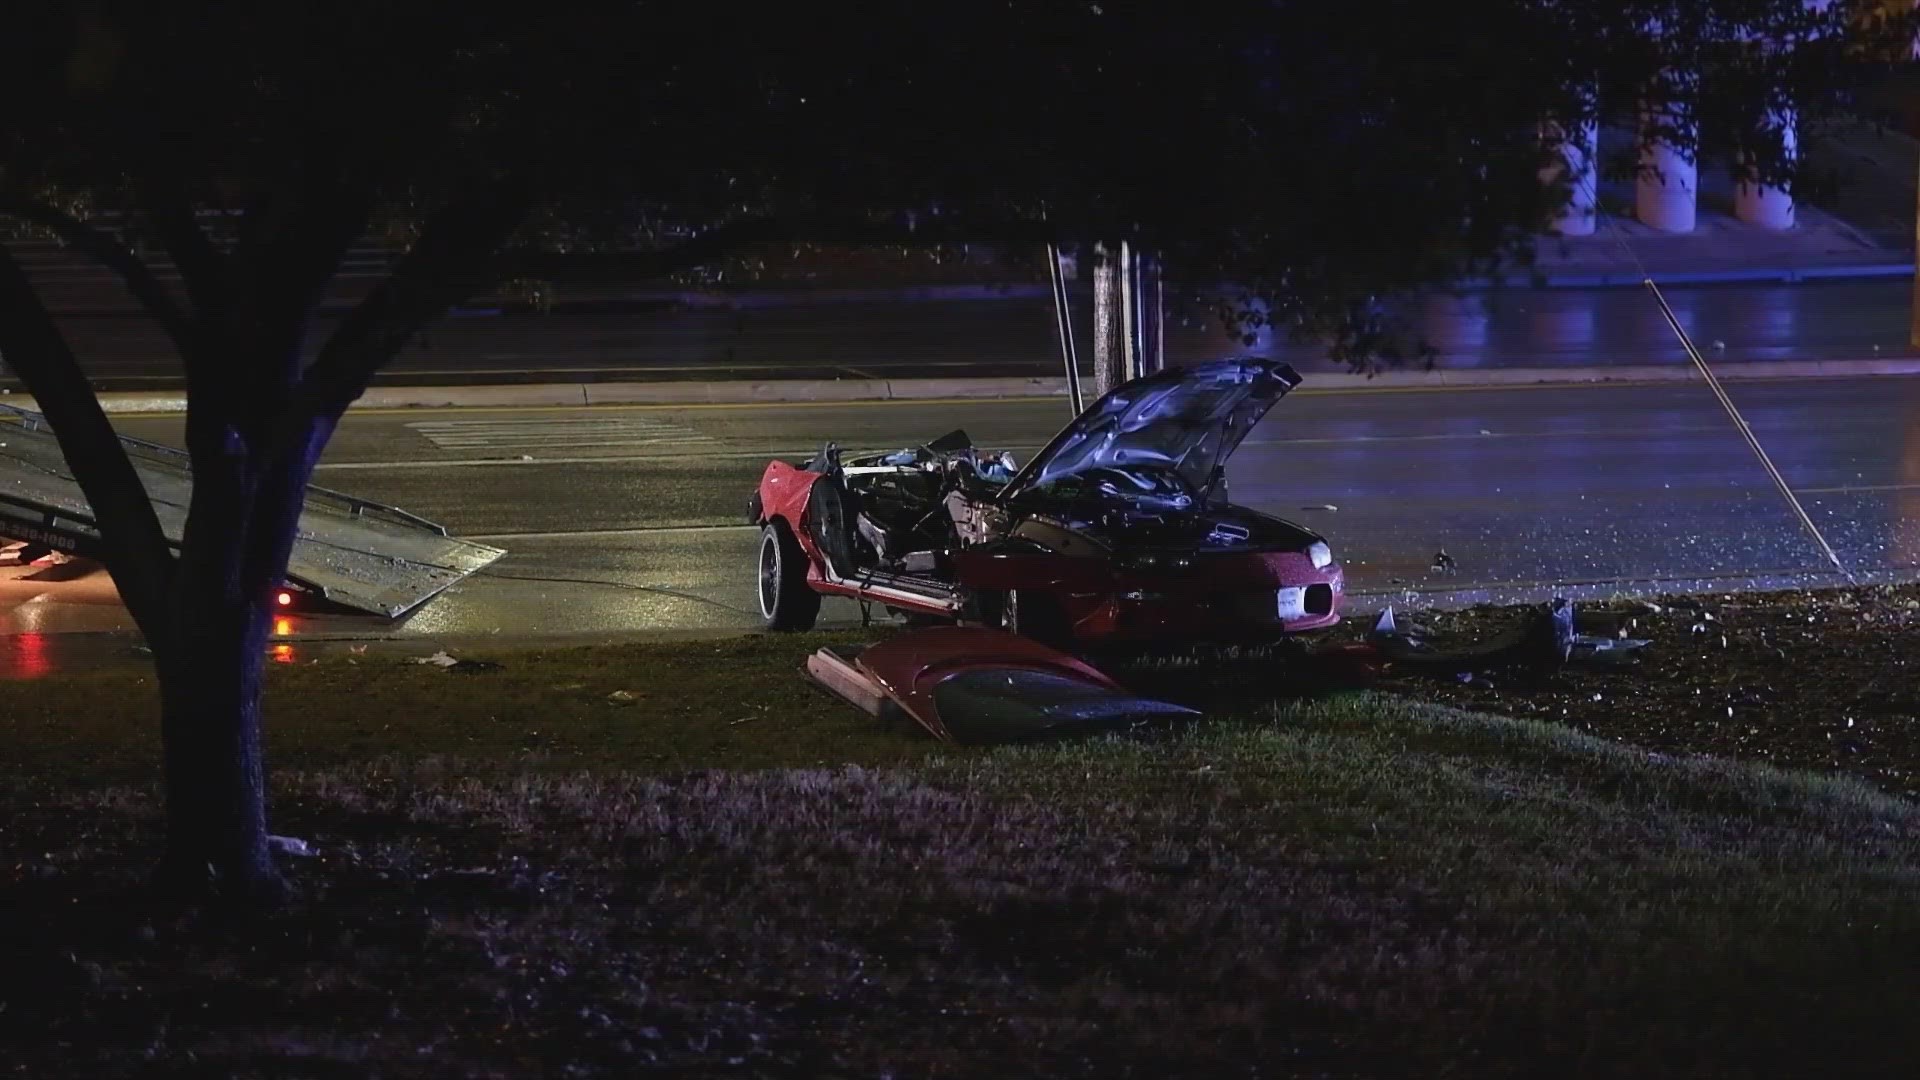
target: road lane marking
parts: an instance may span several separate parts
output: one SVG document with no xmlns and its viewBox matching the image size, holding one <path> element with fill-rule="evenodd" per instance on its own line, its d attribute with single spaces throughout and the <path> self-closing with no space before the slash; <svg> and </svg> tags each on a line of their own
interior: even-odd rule
<svg viewBox="0 0 1920 1080">
<path fill-rule="evenodd" d="M 432 443 L 437 448 L 447 450 L 569 448 L 575 447 L 710 444 L 717 440 L 688 426 L 645 416 L 591 416 L 562 419 L 505 419 L 422 421 L 405 425 Z"/>
<path fill-rule="evenodd" d="M 967 406 L 1003 406 L 1023 404 L 1065 404 L 1065 391 L 1056 394 L 991 397 L 910 398 L 815 401 L 706 402 L 542 405 L 400 406 L 351 408 L 346 418 L 398 415 L 429 415 L 437 413 L 501 413 L 740 410 L 777 409 Z M 1331 396 L 1469 393 L 1537 391 L 1574 391 L 1697 388 L 1705 384 L 1696 381 L 1634 380 L 1629 379 L 1577 382 L 1509 383 L 1441 386 L 1301 388 L 1289 395 L 1310 397 Z M 1875 381 L 1920 379 L 1920 375 L 1770 376 L 1731 380 L 1735 386 L 1774 386 L 1813 383 L 1836 385 Z M 136 414 L 143 419 L 184 417 L 184 410 L 155 410 Z M 437 389 L 433 387 L 395 387 L 391 389 Z"/>
<path fill-rule="evenodd" d="M 879 399 L 773 402 L 710 402 L 508 406 L 504 405 L 370 407 L 352 409 L 347 417 L 445 412 L 524 412 L 714 410 L 907 407 L 960 405 L 989 407 L 1016 404 L 1065 404 L 1066 394 L 1017 395 L 991 398 L 972 397 Z M 1438 386 L 1302 387 L 1287 396 L 1296 397 L 1504 392 L 1624 390 L 1699 388 L 1705 384 L 1696 381 L 1678 382 L 1659 380 L 1601 380 L 1581 382 L 1507 383 Z M 1804 384 L 1810 382 L 1834 385 L 1876 381 L 1920 379 L 1917 375 L 1848 375 L 1815 378 L 1788 376 L 1744 378 L 1732 381 L 1739 386 Z"/>
<path fill-rule="evenodd" d="M 635 367 L 560 367 L 459 369 L 429 368 L 405 369 L 411 374 L 440 378 L 461 377 L 488 377 L 546 375 L 598 375 L 600 383 L 614 381 L 603 376 L 671 372 L 698 372 L 711 375 L 738 372 L 762 373 L 801 370 L 837 370 L 854 372 L 863 378 L 879 379 L 884 377 L 866 374 L 864 370 L 824 361 L 816 365 L 790 363 L 740 364 L 651 365 Z M 916 371 L 927 368 L 979 368 L 978 361 L 930 361 L 868 361 L 867 368 Z M 549 353 L 529 354 L 487 354 L 486 359 L 536 358 Z M 1009 377 L 1046 377 L 1017 375 Z M 1041 365 L 1025 365 L 1037 369 Z M 641 379 L 629 381 L 660 381 Z"/>
<path fill-rule="evenodd" d="M 806 449 L 747 450 L 735 451 L 720 450 L 677 453 L 520 458 L 514 457 L 389 461 L 333 462 L 318 464 L 317 471 L 371 471 L 502 466 L 609 465 L 662 462 L 793 459 L 811 457 L 818 447 Z M 1245 441 L 1241 449 L 1529 439 L 1614 438 L 1640 439 L 1678 434 L 1736 434 L 1724 425 L 1644 429 L 1534 431 L 1304 437 Z M 1044 443 L 992 443 L 985 449 L 1031 454 L 1043 448 Z M 897 443 L 867 449 L 843 447 L 843 456 L 849 458 L 896 449 L 912 444 L 907 439 Z M 590 441 L 550 446 L 631 445 L 623 443 Z M 502 443 L 502 449 L 518 449 Z"/>
<path fill-rule="evenodd" d="M 617 455 L 560 457 L 536 457 L 531 460 L 516 458 L 480 458 L 431 461 L 385 461 L 321 463 L 315 471 L 369 471 L 508 466 L 526 467 L 531 466 L 659 463 L 677 463 L 693 461 L 801 459 L 811 457 L 818 448 L 806 450 L 770 451 L 726 451 L 673 454 Z M 869 452 L 848 450 L 849 457 Z"/>
<path fill-rule="evenodd" d="M 1820 487 L 1796 487 L 1796 492 L 1803 494 L 1841 494 L 1887 492 L 1913 490 L 1920 490 L 1920 483 L 1890 483 Z"/>
<path fill-rule="evenodd" d="M 462 534 L 461 539 L 484 543 L 511 541 L 554 539 L 597 539 L 692 533 L 737 532 L 759 532 L 759 526 L 743 524 L 650 527 L 638 527 L 619 529 L 531 532 L 515 532 L 484 534 Z"/>
</svg>

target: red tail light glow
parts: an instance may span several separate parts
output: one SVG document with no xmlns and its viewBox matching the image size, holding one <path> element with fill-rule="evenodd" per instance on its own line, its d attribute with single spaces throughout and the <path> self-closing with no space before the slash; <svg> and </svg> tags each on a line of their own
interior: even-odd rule
<svg viewBox="0 0 1920 1080">
<path fill-rule="evenodd" d="M 293 601 L 293 595 L 287 591 L 282 591 L 277 594 L 276 599 L 277 604 L 283 607 L 290 606 Z"/>
</svg>

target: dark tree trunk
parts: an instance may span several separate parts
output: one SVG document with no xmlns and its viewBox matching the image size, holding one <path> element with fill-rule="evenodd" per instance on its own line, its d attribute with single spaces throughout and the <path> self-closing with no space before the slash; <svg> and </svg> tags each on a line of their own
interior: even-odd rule
<svg viewBox="0 0 1920 1080">
<path fill-rule="evenodd" d="M 285 891 L 268 849 L 260 697 L 269 612 L 264 601 L 231 603 L 185 574 L 175 634 L 160 661 L 164 772 L 167 797 L 167 844 L 162 873 L 166 883 L 190 893 L 248 903 L 275 900 Z"/>
<path fill-rule="evenodd" d="M 209 393 L 189 406 L 188 445 L 193 456 L 194 488 L 181 550 L 171 639 L 156 649 L 163 695 L 163 750 L 168 803 L 168 845 L 163 867 L 165 879 L 191 892 L 251 904 L 278 899 L 287 888 L 274 866 L 268 841 L 261 701 L 272 594 L 283 578 L 314 464 L 334 425 L 313 421 L 287 453 L 273 457 L 273 428 L 224 393 Z"/>
<path fill-rule="evenodd" d="M 190 405 L 187 440 L 193 457 L 194 483 L 175 584 L 170 633 L 154 645 L 162 691 L 162 739 L 167 798 L 167 847 L 162 874 L 168 883 L 190 892 L 249 902 L 283 891 L 267 843 L 260 695 L 269 613 L 264 592 L 247 587 L 244 571 L 255 499 L 243 440 L 219 402 Z"/>
<path fill-rule="evenodd" d="M 111 573 L 153 650 L 161 687 L 167 841 L 161 879 L 191 896 L 252 904 L 280 899 L 287 887 L 274 866 L 268 835 L 261 702 L 272 593 L 281 583 L 314 467 L 340 415 L 413 332 L 499 276 L 498 250 L 532 203 L 522 177 L 513 177 L 440 211 L 392 277 L 364 300 L 308 366 L 301 362 L 306 325 L 348 244 L 363 232 L 374 194 L 321 184 L 269 201 L 252 240 L 232 254 L 216 253 L 199 231 L 184 195 L 160 207 L 158 216 L 194 307 L 183 311 L 137 256 L 79 222 L 48 211 L 96 259 L 117 271 L 173 338 L 185 363 L 189 391 L 188 440 L 194 492 L 176 560 L 135 471 L 76 361 L 19 265 L 0 249 L 0 343 L 53 423 L 62 448 L 101 523 Z M 694 264 L 724 240 L 724 230 L 659 261 L 661 271 Z"/>
</svg>

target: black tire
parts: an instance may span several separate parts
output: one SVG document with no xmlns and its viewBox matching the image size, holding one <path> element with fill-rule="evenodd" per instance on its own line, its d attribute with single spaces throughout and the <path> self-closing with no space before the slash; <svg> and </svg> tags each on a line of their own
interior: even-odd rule
<svg viewBox="0 0 1920 1080">
<path fill-rule="evenodd" d="M 807 582 L 808 561 L 796 538 L 784 521 L 775 518 L 763 527 L 756 565 L 757 594 L 761 613 L 767 629 L 775 631 L 805 631 L 816 624 L 822 597 L 810 588 Z"/>
</svg>

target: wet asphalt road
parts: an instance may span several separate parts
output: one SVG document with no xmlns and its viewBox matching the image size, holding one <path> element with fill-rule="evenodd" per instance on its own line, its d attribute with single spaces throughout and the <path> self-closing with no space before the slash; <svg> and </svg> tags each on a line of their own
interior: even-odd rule
<svg viewBox="0 0 1920 1080">
<path fill-rule="evenodd" d="M 1327 535 L 1367 608 L 1416 589 L 1433 596 L 1542 599 L 1570 583 L 1600 594 L 1661 581 L 1769 579 L 1819 570 L 1823 561 L 1704 386 L 1663 386 L 1296 394 L 1280 405 L 1231 462 L 1229 479 L 1234 500 L 1307 523 Z M 491 573 L 441 597 L 395 628 L 360 620 L 296 620 L 293 636 L 386 633 L 408 636 L 555 635 L 753 626 L 751 564 L 755 533 L 743 524 L 744 507 L 767 456 L 803 456 L 831 437 L 851 448 L 888 448 L 928 439 L 961 425 L 983 446 L 1012 448 L 1024 460 L 1067 418 L 1061 401 L 974 402 L 411 412 L 354 415 L 341 428 L 318 477 L 323 485 L 401 506 L 511 552 Z M 1920 566 L 1920 378 L 1736 384 L 1732 394 L 1851 570 L 1900 571 Z M 110 608 L 63 605 L 51 588 L 33 604 L 0 610 L 5 630 L 111 629 Z M 126 434 L 177 442 L 178 419 L 125 419 Z M 1456 575 L 1431 574 L 1429 564 L 1439 548 L 1456 558 Z M 857 619 L 853 605 L 831 600 L 824 614 L 835 623 Z"/>
<path fill-rule="evenodd" d="M 675 311 L 654 302 L 608 300 L 546 316 L 448 318 L 417 337 L 378 381 L 388 383 L 528 382 L 795 377 L 832 378 L 1051 375 L 1060 364 L 1051 304 L 1043 294 L 1003 299 L 793 304 Z M 1547 367 L 1598 364 L 1684 364 L 1687 358 L 1646 293 L 1638 288 L 1570 290 L 1502 290 L 1413 300 L 1400 312 L 1439 349 L 1441 362 L 1452 367 Z M 1909 279 L 1672 288 L 1666 292 L 1684 325 L 1710 357 L 1723 360 L 1852 359 L 1905 352 L 1912 292 Z M 82 307 L 58 316 L 72 346 L 103 389 L 165 388 L 180 385 L 178 366 L 168 343 L 136 312 Z M 1167 353 L 1176 364 L 1247 349 L 1210 319 L 1197 328 L 1168 330 Z M 1283 353 L 1307 371 L 1334 369 L 1317 347 L 1268 338 L 1255 342 L 1252 351 Z M 1075 308 L 1083 359 L 1090 336 L 1090 304 L 1082 295 Z M 331 327 L 323 322 L 314 331 L 314 346 Z"/>
</svg>

